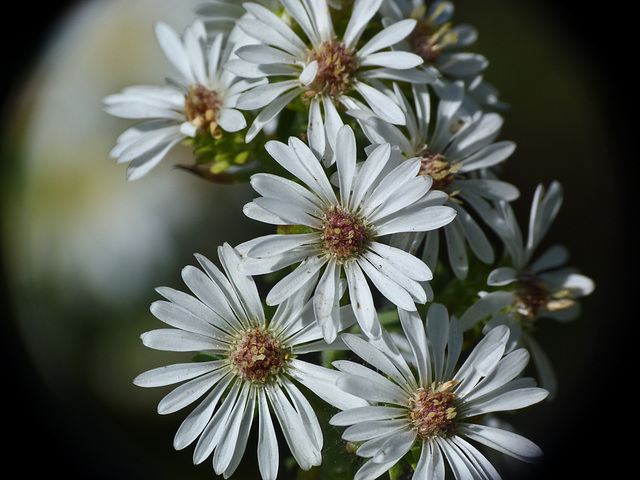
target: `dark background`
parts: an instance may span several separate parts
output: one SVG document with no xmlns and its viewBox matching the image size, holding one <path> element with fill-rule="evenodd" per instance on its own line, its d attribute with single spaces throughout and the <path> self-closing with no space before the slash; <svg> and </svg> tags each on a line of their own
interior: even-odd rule
<svg viewBox="0 0 640 480">
<path fill-rule="evenodd" d="M 608 201 L 608 197 L 590 184 L 591 191 L 584 193 L 587 220 L 593 223 L 592 235 L 579 239 L 595 256 L 612 255 L 604 282 L 596 282 L 600 300 L 586 301 L 585 306 L 595 308 L 601 315 L 597 339 L 590 338 L 589 348 L 592 352 L 572 379 L 571 391 L 560 398 L 557 409 L 551 416 L 552 424 L 544 427 L 547 434 L 537 439 L 545 451 L 545 461 L 534 470 L 534 478 L 594 478 L 594 472 L 607 471 L 603 478 L 617 478 L 619 469 L 632 458 L 629 451 L 637 442 L 634 429 L 636 414 L 634 384 L 637 378 L 631 371 L 638 364 L 630 358 L 634 349 L 636 314 L 635 305 L 637 283 L 631 275 L 635 270 L 637 237 L 633 228 L 636 223 L 636 188 L 637 95 L 633 65 L 637 62 L 637 53 L 631 51 L 634 16 L 627 6 L 603 12 L 604 8 L 587 8 L 583 2 L 547 2 L 537 2 L 554 13 L 558 22 L 582 49 L 591 64 L 583 75 L 597 78 L 601 123 L 607 126 L 608 148 L 616 164 L 614 184 L 616 200 L 607 212 L 620 219 L 621 228 L 615 244 L 601 244 L 598 218 L 588 219 L 590 205 Z M 13 322 L 11 303 L 4 298 L 1 340 L 3 375 L 3 432 L 9 446 L 3 448 L 5 470 L 18 469 L 11 477 L 34 478 L 36 474 L 62 474 L 65 478 L 112 479 L 137 479 L 156 478 L 148 467 L 154 460 L 147 450 L 138 446 L 142 435 L 126 440 L 81 388 L 74 393 L 77 403 L 60 405 L 50 399 L 50 394 L 26 352 Z M 26 2 L 5 7 L 6 25 L 3 29 L 2 95 L 3 107 L 10 106 L 12 89 L 27 75 L 37 55 L 44 47 L 57 22 L 77 1 L 42 2 L 36 7 Z M 96 432 L 80 443 L 75 434 L 79 422 L 85 430 Z M 465 5 L 475 2 L 456 1 L 457 14 L 463 15 Z M 175 454 L 188 469 L 190 453 Z M 115 423 L 125 429 L 127 420 L 121 418 Z M 589 263 L 579 265 L 589 275 Z M 579 170 L 575 181 L 580 183 Z"/>
</svg>

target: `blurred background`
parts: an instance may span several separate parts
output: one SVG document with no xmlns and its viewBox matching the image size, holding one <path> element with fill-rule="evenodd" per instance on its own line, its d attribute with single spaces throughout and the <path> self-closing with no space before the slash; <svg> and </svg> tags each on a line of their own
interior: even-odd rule
<svg viewBox="0 0 640 480">
<path fill-rule="evenodd" d="M 177 149 L 147 176 L 133 183 L 125 180 L 126 165 L 117 165 L 107 154 L 128 123 L 102 112 L 102 98 L 132 84 L 159 84 L 173 72 L 156 43 L 151 24 L 161 19 L 180 31 L 195 18 L 193 8 L 204 0 L 78 0 L 48 3 L 40 7 L 10 6 L 7 18 L 18 25 L 19 33 L 4 31 L 1 191 L 3 309 L 2 328 L 3 390 L 7 465 L 19 465 L 19 476 L 29 479 L 42 472 L 65 474 L 65 478 L 172 479 L 214 478 L 210 462 L 194 467 L 191 462 L 192 448 L 176 453 L 170 444 L 185 412 L 161 418 L 154 409 L 166 391 L 134 387 L 131 379 L 145 370 L 176 361 L 176 356 L 143 348 L 138 335 L 160 326 L 147 307 L 158 297 L 153 288 L 166 285 L 181 289 L 180 269 L 198 252 L 215 259 L 217 246 L 226 241 L 234 245 L 256 234 L 234 218 L 253 193 L 247 186 L 213 186 L 170 166 L 189 157 L 189 149 Z M 514 205 L 521 219 L 526 219 L 535 185 L 559 180 L 565 188 L 565 202 L 545 244 L 561 242 L 571 250 L 571 263 L 596 281 L 596 292 L 584 301 L 582 318 L 568 324 L 545 322 L 540 341 L 556 363 L 560 389 L 557 400 L 514 415 L 514 422 L 547 453 L 545 462 L 531 471 L 540 478 L 558 478 L 590 471 L 593 453 L 606 459 L 627 415 L 626 361 L 634 313 L 630 309 L 631 265 L 634 258 L 630 236 L 632 194 L 629 152 L 634 139 L 627 100 L 635 95 L 623 80 L 629 73 L 619 55 L 624 48 L 626 11 L 616 11 L 618 27 L 603 24 L 596 11 L 531 0 L 459 0 L 456 4 L 455 23 L 473 23 L 481 33 L 473 50 L 489 57 L 486 79 L 499 90 L 501 99 L 510 105 L 501 138 L 515 141 L 519 146 L 505 167 L 504 177 L 521 188 L 522 198 Z M 255 449 L 245 456 L 247 463 L 255 462 Z"/>
</svg>

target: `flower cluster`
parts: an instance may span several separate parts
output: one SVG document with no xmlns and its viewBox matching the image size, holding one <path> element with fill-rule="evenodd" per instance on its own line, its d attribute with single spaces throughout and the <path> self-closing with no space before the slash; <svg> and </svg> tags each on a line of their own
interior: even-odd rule
<svg viewBox="0 0 640 480">
<path fill-rule="evenodd" d="M 566 266 L 568 249 L 556 245 L 532 259 L 559 210 L 563 192 L 558 182 L 536 189 L 525 240 L 511 204 L 521 196 L 518 188 L 500 177 L 499 167 L 515 152 L 515 142 L 499 139 L 503 122 L 497 92 L 482 79 L 488 59 L 468 49 L 478 36 L 473 26 L 453 24 L 453 2 L 413 0 L 260 0 L 253 1 L 209 0 L 196 10 L 197 19 L 181 35 L 163 22 L 154 26 L 159 45 L 180 76 L 161 86 L 134 86 L 104 99 L 108 114 L 141 121 L 122 132 L 110 154 L 120 163 L 128 163 L 127 178 L 134 181 L 148 174 L 174 148 L 191 147 L 194 163 L 180 166 L 215 184 L 249 182 L 256 194 L 237 218 L 273 226 L 272 233 L 235 245 L 217 246 L 218 264 L 197 253 L 198 267 L 186 266 L 181 273 L 189 293 L 165 287 L 157 290 L 164 299 L 151 304 L 151 313 L 169 327 L 143 333 L 142 342 L 148 348 L 192 354 L 188 361 L 143 372 L 133 382 L 142 387 L 178 385 L 159 402 L 158 412 L 165 415 L 195 405 L 179 427 L 174 440 L 176 450 L 194 444 L 193 462 L 197 464 L 211 457 L 214 471 L 226 478 L 237 472 L 252 434 L 257 434 L 257 467 L 263 480 L 277 479 L 281 458 L 291 457 L 303 472 L 323 464 L 325 427 L 341 428 L 343 448 L 331 462 L 357 479 L 375 479 L 390 471 L 391 478 L 501 478 L 483 452 L 486 447 L 527 462 L 541 456 L 540 448 L 519 434 L 491 424 L 492 415 L 527 407 L 554 396 L 553 361 L 534 338 L 540 317 L 569 320 L 579 316 L 579 299 L 594 291 L 592 279 Z M 531 356 L 536 375 L 523 376 Z M 321 474 L 332 479 L 330 467 Z"/>
</svg>

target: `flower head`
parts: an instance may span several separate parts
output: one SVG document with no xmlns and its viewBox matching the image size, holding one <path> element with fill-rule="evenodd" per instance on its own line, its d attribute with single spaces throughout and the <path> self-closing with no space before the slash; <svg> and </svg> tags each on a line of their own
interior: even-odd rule
<svg viewBox="0 0 640 480">
<path fill-rule="evenodd" d="M 343 433 L 344 440 L 358 443 L 357 454 L 368 459 L 356 474 L 355 480 L 373 479 L 382 475 L 413 449 L 420 455 L 412 479 L 445 478 L 445 462 L 449 463 L 456 479 L 481 478 L 499 478 L 495 468 L 468 440 L 480 443 L 521 460 L 530 460 L 542 454 L 540 449 L 529 440 L 517 434 L 484 425 L 477 420 L 487 413 L 506 411 L 527 407 L 544 399 L 548 392 L 535 386 L 531 379 L 519 376 L 527 364 L 530 355 L 523 348 L 505 355 L 509 331 L 504 327 L 494 329 L 478 343 L 463 362 L 459 364 L 463 340 L 462 331 L 455 316 L 450 319 L 444 306 L 434 303 L 430 307 L 424 324 L 416 312 L 399 311 L 403 330 L 412 352 L 411 362 L 407 362 L 387 332 L 377 341 L 367 341 L 354 334 L 341 334 L 342 338 L 349 348 L 373 368 L 347 360 L 337 361 L 333 363 L 342 373 L 337 386 L 368 401 L 370 405 L 348 409 L 336 414 L 329 422 L 335 426 L 348 426 Z"/>
<path fill-rule="evenodd" d="M 385 26 L 407 19 L 416 19 L 416 25 L 410 35 L 394 46 L 394 49 L 412 52 L 420 56 L 425 61 L 419 68 L 433 72 L 437 76 L 432 84 L 437 94 L 441 95 L 451 83 L 463 82 L 465 86 L 464 108 L 469 113 L 476 113 L 485 108 L 504 108 L 505 106 L 498 98 L 498 91 L 484 80 L 483 75 L 490 62 L 482 55 L 467 50 L 478 39 L 478 31 L 474 26 L 466 24 L 453 25 L 454 5 L 452 1 L 440 0 L 429 2 L 422 0 L 386 0 L 380 8 Z"/>
<path fill-rule="evenodd" d="M 397 127 L 379 118 L 371 112 L 360 110 L 352 113 L 361 120 L 364 131 L 373 144 L 388 142 L 397 146 L 405 158 L 422 160 L 419 174 L 430 176 L 433 180 L 432 189 L 441 190 L 448 195 L 447 204 L 458 212 L 455 220 L 443 228 L 449 261 L 453 271 L 458 278 L 465 278 L 469 268 L 467 245 L 480 260 L 486 263 L 494 262 L 493 248 L 477 219 L 478 211 L 484 212 L 487 203 L 500 200 L 511 201 L 519 196 L 519 190 L 509 183 L 496 179 L 487 170 L 505 161 L 515 149 L 514 141 L 496 141 L 503 122 L 502 116 L 492 112 L 469 117 L 463 112 L 464 88 L 459 82 L 450 85 L 438 100 L 435 116 L 430 114 L 432 97 L 426 85 L 412 85 L 414 105 L 410 103 L 400 89 L 394 86 L 394 95 L 406 118 L 405 127 Z M 421 256 L 433 270 L 439 257 L 439 231 L 394 236 L 392 243 L 417 254 L 423 244 Z"/>
<path fill-rule="evenodd" d="M 239 27 L 260 42 L 256 45 L 247 45 L 235 51 L 239 58 L 229 63 L 228 68 L 240 76 L 251 78 L 269 78 L 270 82 L 247 91 L 238 100 L 238 108 L 249 110 L 262 109 L 248 131 L 248 141 L 269 122 L 274 119 L 285 106 L 298 97 L 309 101 L 309 124 L 319 133 L 323 130 L 316 126 L 328 121 L 334 131 L 342 124 L 336 106 L 340 104 L 354 106 L 357 102 L 354 93 L 364 100 L 377 114 L 395 123 L 404 121 L 402 113 L 393 102 L 371 84 L 374 79 L 394 79 L 424 83 L 433 79 L 433 75 L 426 73 L 421 74 L 413 68 L 423 62 L 419 56 L 409 52 L 392 52 L 386 49 L 408 35 L 416 22 L 409 19 L 382 30 L 363 44 L 360 40 L 367 26 L 380 7 L 382 0 L 355 0 L 345 32 L 336 33 L 327 2 L 307 0 L 282 0 L 285 10 L 302 32 L 300 35 L 286 22 L 267 8 L 248 2 L 244 4 L 248 12 L 238 23 Z M 311 147 L 322 155 L 326 147 L 324 137 L 311 136 Z M 321 104 L 324 109 L 324 121 L 321 115 Z"/>
<path fill-rule="evenodd" d="M 274 286 L 267 296 L 267 304 L 278 304 L 304 285 L 317 283 L 314 298 L 315 315 L 323 330 L 326 341 L 331 342 L 337 335 L 339 301 L 342 295 L 339 279 L 342 271 L 346 275 L 350 301 L 358 322 L 363 331 L 374 337 L 379 336 L 380 326 L 376 317 L 373 297 L 367 281 L 367 277 L 389 301 L 408 310 L 416 309 L 415 303 L 425 303 L 428 297 L 425 283 L 432 278 L 431 270 L 419 259 L 409 253 L 382 243 L 379 238 L 399 232 L 424 231 L 438 228 L 451 222 L 456 210 L 442 205 L 447 195 L 438 191 L 430 191 L 431 178 L 417 175 L 421 160 L 415 159 L 399 164 L 391 160 L 392 154 L 390 144 L 381 144 L 371 151 L 365 161 L 356 166 L 356 143 L 353 131 L 346 125 L 340 129 L 336 138 L 338 193 L 318 159 L 306 144 L 292 136 L 288 145 L 277 141 L 267 142 L 266 149 L 280 165 L 298 179 L 301 183 L 268 174 L 255 174 L 250 183 L 261 196 L 244 207 L 245 214 L 253 219 L 287 228 L 287 233 L 278 233 L 251 240 L 237 247 L 244 257 L 241 268 L 250 275 L 269 273 L 300 262 L 297 267 Z M 287 226 L 297 226 L 292 233 Z"/>
<path fill-rule="evenodd" d="M 164 53 L 182 77 L 162 86 L 136 86 L 125 88 L 121 93 L 110 95 L 104 99 L 106 112 L 114 116 L 145 121 L 126 130 L 117 140 L 117 146 L 109 153 L 121 163 L 130 162 L 127 172 L 128 179 L 133 180 L 142 177 L 161 161 L 174 146 L 188 138 L 219 138 L 226 132 L 236 132 L 246 127 L 246 121 L 242 113 L 234 108 L 238 95 L 254 83 L 237 77 L 222 68 L 231 55 L 233 48 L 239 45 L 244 37 L 239 31 L 225 40 L 225 35 L 219 32 L 210 43 L 204 25 L 201 21 L 196 21 L 186 29 L 182 38 L 169 26 L 159 21 L 155 26 L 156 36 Z"/>
<path fill-rule="evenodd" d="M 199 464 L 212 454 L 214 470 L 226 478 L 235 471 L 244 453 L 254 416 L 258 415 L 258 464 L 263 479 L 276 479 L 278 467 L 278 444 L 271 413 L 275 414 L 292 454 L 303 470 L 321 462 L 322 433 L 314 410 L 296 384 L 301 384 L 332 405 L 341 407 L 364 402 L 334 387 L 338 372 L 299 359 L 303 354 L 319 351 L 327 347 L 314 317 L 308 290 L 303 289 L 279 306 L 272 318 L 266 318 L 254 280 L 238 272 L 239 256 L 228 244 L 218 249 L 224 273 L 204 256 L 196 255 L 202 269 L 190 266 L 183 268 L 183 279 L 194 295 L 167 288 L 157 289 L 166 299 L 154 302 L 151 307 L 152 314 L 173 328 L 153 330 L 142 335 L 143 345 L 160 350 L 209 354 L 210 360 L 176 364 L 147 371 L 135 378 L 134 384 L 144 387 L 164 386 L 184 382 L 159 401 L 158 410 L 161 414 L 173 413 L 199 400 L 200 404 L 186 417 L 175 436 L 174 447 L 181 450 L 197 440 L 194 452 L 194 463 Z M 341 317 L 340 329 L 348 327 L 355 319 L 348 308 Z M 345 348 L 335 343 L 331 348 Z"/>
<path fill-rule="evenodd" d="M 487 283 L 495 290 L 482 296 L 473 310 L 478 313 L 461 318 L 465 330 L 471 328 L 490 314 L 491 318 L 485 327 L 485 332 L 500 324 L 508 325 L 511 330 L 512 343 L 525 345 L 531 352 L 543 385 L 553 394 L 555 390 L 555 378 L 549 361 L 532 334 L 539 318 L 550 318 L 560 321 L 572 320 L 578 317 L 580 310 L 579 299 L 591 294 L 595 287 L 592 279 L 579 273 L 575 268 L 565 266 L 569 257 L 567 249 L 560 245 L 552 245 L 535 259 L 534 255 L 559 211 L 563 197 L 561 185 L 554 181 L 547 190 L 542 185 L 538 185 L 531 205 L 528 236 L 524 239 L 511 205 L 506 202 L 498 202 L 489 223 L 504 242 L 507 265 L 496 268 L 489 275 Z"/>
</svg>

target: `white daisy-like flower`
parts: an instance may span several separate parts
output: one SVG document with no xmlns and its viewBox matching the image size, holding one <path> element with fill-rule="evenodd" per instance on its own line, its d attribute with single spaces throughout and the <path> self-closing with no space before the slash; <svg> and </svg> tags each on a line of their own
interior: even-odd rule
<svg viewBox="0 0 640 480">
<path fill-rule="evenodd" d="M 509 183 L 496 179 L 484 172 L 505 161 L 515 150 L 515 143 L 511 141 L 496 141 L 504 120 L 498 113 L 484 113 L 469 119 L 463 112 L 464 88 L 461 83 L 452 83 L 439 98 L 436 114 L 432 116 L 431 112 L 432 98 L 426 85 L 412 85 L 413 107 L 403 93 L 394 84 L 394 95 L 406 118 L 405 127 L 399 128 L 381 119 L 371 112 L 360 110 L 352 114 L 361 119 L 364 132 L 373 144 L 387 142 L 396 146 L 408 158 L 421 158 L 420 174 L 432 176 L 434 182 L 431 188 L 443 191 L 448 194 L 447 204 L 458 212 L 455 220 L 443 228 L 449 262 L 456 277 L 463 279 L 467 276 L 469 266 L 467 245 L 481 262 L 491 263 L 495 260 L 493 248 L 484 231 L 471 212 L 484 211 L 486 202 L 514 201 L 519 195 L 518 189 Z M 438 260 L 440 248 L 440 235 L 438 231 L 395 235 L 392 244 L 401 246 L 415 254 L 423 244 L 421 257 L 433 270 Z"/>
<path fill-rule="evenodd" d="M 418 175 L 420 159 L 408 160 L 390 171 L 386 168 L 391 160 L 391 146 L 383 143 L 370 152 L 366 160 L 356 166 L 356 139 L 351 128 L 347 124 L 340 129 L 336 138 L 338 194 L 320 162 L 308 146 L 295 137 L 290 137 L 288 145 L 277 141 L 267 142 L 266 149 L 275 160 L 302 183 L 269 174 L 255 174 L 250 183 L 261 196 L 245 206 L 244 211 L 246 215 L 259 221 L 281 226 L 295 225 L 291 233 L 268 235 L 251 240 L 237 247 L 245 257 L 241 267 L 247 274 L 266 274 L 300 262 L 299 266 L 273 286 L 266 299 L 268 304 L 278 304 L 308 283 L 317 283 L 314 296 L 315 315 L 329 343 L 336 338 L 339 323 L 338 308 L 341 295 L 338 281 L 343 271 L 346 276 L 350 301 L 360 327 L 368 336 L 377 337 L 381 333 L 373 298 L 367 279 L 391 302 L 407 310 L 415 310 L 415 303 L 426 303 L 430 289 L 426 283 L 432 279 L 432 272 L 420 259 L 402 250 L 383 243 L 378 239 L 399 232 L 424 231 L 436 229 L 451 222 L 456 210 L 443 205 L 447 195 L 439 191 L 430 191 L 431 178 Z"/>
<path fill-rule="evenodd" d="M 541 455 L 539 447 L 529 440 L 515 433 L 484 425 L 478 420 L 487 413 L 509 411 L 527 407 L 544 399 L 547 394 L 546 390 L 536 387 L 532 379 L 520 377 L 530 356 L 524 348 L 505 355 L 509 332 L 506 327 L 496 328 L 482 338 L 460 366 L 459 362 L 463 341 L 463 334 L 457 319 L 449 316 L 444 306 L 434 303 L 430 307 L 424 324 L 416 312 L 399 311 L 402 327 L 413 353 L 412 365 L 406 361 L 387 333 L 380 341 L 368 341 L 354 334 L 340 335 L 348 347 L 374 368 L 347 360 L 335 361 L 334 365 L 343 373 L 337 384 L 347 392 L 360 396 L 370 402 L 368 406 L 349 409 L 335 415 L 330 421 L 332 425 L 347 426 L 342 435 L 344 440 L 356 443 L 356 454 L 368 459 L 355 475 L 354 480 L 370 480 L 381 476 L 412 450 L 419 459 L 414 465 L 413 479 L 444 480 L 447 462 L 456 479 L 500 479 L 499 473 L 468 439 L 524 461 L 530 461 Z"/>
<path fill-rule="evenodd" d="M 271 413 L 276 417 L 288 446 L 301 468 L 308 469 L 321 463 L 322 432 L 313 408 L 296 384 L 301 384 L 337 408 L 365 402 L 338 389 L 335 384 L 339 372 L 301 360 L 299 356 L 329 348 L 341 348 L 339 344 L 329 346 L 323 341 L 309 301 L 309 291 L 300 290 L 299 294 L 279 306 L 272 318 L 266 318 L 256 285 L 251 277 L 243 276 L 238 270 L 239 257 L 232 247 L 225 245 L 219 248 L 219 258 L 225 273 L 205 257 L 197 255 L 201 269 L 189 265 L 183 269 L 182 276 L 193 295 L 166 287 L 157 290 L 166 300 L 155 301 L 151 307 L 152 314 L 172 328 L 153 330 L 140 336 L 147 347 L 164 351 L 206 353 L 215 359 L 170 365 L 150 370 L 136 377 L 134 384 L 144 387 L 159 387 L 183 382 L 163 398 L 158 405 L 159 414 L 170 414 L 200 401 L 182 423 L 175 436 L 174 448 L 183 449 L 195 441 L 194 463 L 199 464 L 212 454 L 214 471 L 226 478 L 234 472 L 243 456 L 254 418 L 258 416 L 258 436 L 257 451 L 259 470 L 264 480 L 277 478 L 279 449 Z M 338 328 L 348 327 L 354 320 L 348 309 L 341 317 L 343 322 Z"/>
<path fill-rule="evenodd" d="M 109 154 L 120 163 L 130 162 L 127 172 L 127 179 L 134 180 L 145 175 L 163 159 L 169 150 L 186 139 L 204 135 L 217 138 L 227 132 L 236 132 L 246 127 L 246 121 L 242 112 L 235 109 L 237 96 L 256 82 L 238 78 L 221 68 L 231 56 L 234 48 L 243 43 L 246 36 L 240 31 L 235 31 L 225 40 L 226 35 L 219 34 L 209 43 L 204 24 L 198 20 L 186 29 L 182 38 L 167 24 L 161 22 L 155 23 L 155 32 L 161 48 L 168 59 L 181 75 L 181 79 L 172 79 L 162 86 L 142 85 L 125 88 L 121 93 L 110 95 L 104 99 L 105 111 L 113 116 L 144 121 L 128 129 L 118 137 L 117 144 Z"/>
<path fill-rule="evenodd" d="M 270 82 L 247 91 L 238 99 L 237 108 L 248 110 L 262 109 L 248 130 L 247 137 L 248 141 L 298 96 L 309 100 L 309 124 L 313 126 L 312 130 L 321 134 L 323 121 L 335 132 L 342 124 L 337 105 L 354 105 L 354 91 L 379 115 L 393 123 L 401 123 L 405 119 L 397 105 L 371 84 L 373 79 L 389 79 L 423 83 L 433 80 L 432 74 L 414 69 L 423 61 L 418 55 L 408 52 L 392 52 L 388 48 L 408 35 L 414 27 L 415 20 L 408 19 L 381 30 L 361 46 L 360 39 L 372 18 L 377 12 L 383 0 L 355 0 L 345 31 L 340 35 L 336 34 L 327 2 L 314 0 L 281 0 L 286 12 L 303 32 L 301 37 L 282 19 L 263 6 L 249 2 L 243 4 L 250 14 L 239 21 L 238 26 L 259 41 L 259 45 L 249 45 L 236 50 L 238 59 L 228 63 L 227 68 L 240 76 L 251 78 L 270 78 Z M 322 154 L 326 147 L 324 137 L 311 136 L 310 141 L 312 149 Z"/>
<path fill-rule="evenodd" d="M 523 236 L 511 205 L 505 202 L 498 202 L 491 224 L 504 243 L 508 265 L 494 269 L 489 275 L 487 283 L 498 290 L 483 295 L 465 318 L 461 318 L 464 330 L 469 329 L 492 313 L 492 318 L 485 327 L 485 332 L 500 324 L 508 325 L 511 330 L 512 343 L 522 345 L 529 349 L 540 378 L 540 383 L 554 395 L 556 388 L 556 381 L 551 363 L 532 334 L 537 319 L 548 318 L 563 322 L 576 319 L 580 313 L 579 298 L 590 295 L 596 287 L 592 279 L 579 273 L 576 268 L 565 266 L 570 256 L 567 247 L 554 244 L 534 259 L 536 249 L 548 231 L 561 206 L 563 195 L 560 183 L 553 182 L 547 191 L 542 185 L 538 185 L 532 202 L 526 240 Z"/>
<path fill-rule="evenodd" d="M 498 91 L 484 80 L 483 74 L 489 63 L 485 56 L 466 50 L 478 39 L 478 31 L 474 26 L 466 24 L 453 25 L 454 3 L 449 1 L 437 1 L 428 3 L 423 0 L 385 0 L 381 8 L 383 24 L 387 26 L 406 19 L 415 19 L 417 23 L 411 34 L 393 48 L 412 52 L 421 56 L 425 62 L 419 67 L 436 72 L 438 78 L 432 83 L 437 94 L 442 93 L 450 83 L 460 81 L 465 84 L 465 95 L 464 106 L 469 113 L 476 112 L 482 107 L 502 108 L 506 106 L 498 99 Z"/>
</svg>

